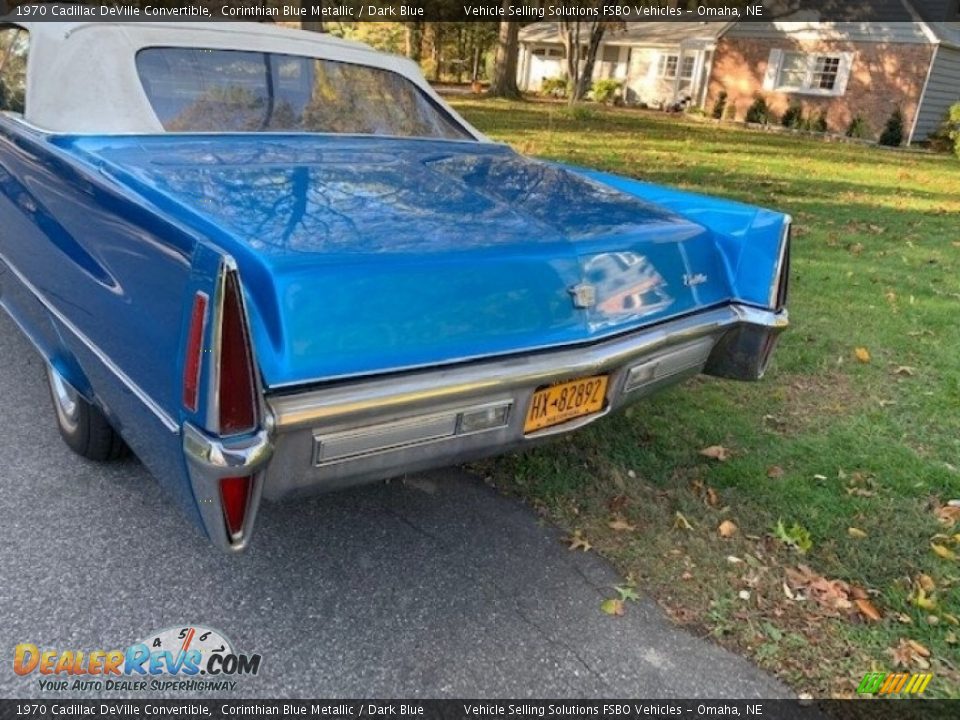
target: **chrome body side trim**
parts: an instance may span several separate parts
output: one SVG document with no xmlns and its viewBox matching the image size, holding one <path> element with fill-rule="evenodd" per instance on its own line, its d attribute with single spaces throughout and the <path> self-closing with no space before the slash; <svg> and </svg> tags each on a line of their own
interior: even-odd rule
<svg viewBox="0 0 960 720">
<path fill-rule="evenodd" d="M 106 353 L 69 320 L 41 291 L 32 284 L 6 256 L 0 253 L 0 259 L 20 282 L 44 307 L 51 314 L 72 334 L 135 396 L 162 422 L 167 429 L 174 433 L 180 433 L 179 425 L 175 419 L 162 408 L 160 404 L 138 385 L 115 363 L 108 357 Z"/>
</svg>

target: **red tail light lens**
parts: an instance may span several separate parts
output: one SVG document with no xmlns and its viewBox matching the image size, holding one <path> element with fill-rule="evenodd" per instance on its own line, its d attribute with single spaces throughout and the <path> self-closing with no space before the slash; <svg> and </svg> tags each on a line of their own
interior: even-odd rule
<svg viewBox="0 0 960 720">
<path fill-rule="evenodd" d="M 194 413 L 198 408 L 200 372 L 202 365 L 202 357 L 204 333 L 206 323 L 208 300 L 207 295 L 203 293 L 196 293 L 191 314 L 183 375 L 183 393 L 182 402 L 184 407 Z"/>
<path fill-rule="evenodd" d="M 236 434 L 252 430 L 257 426 L 257 406 L 256 387 L 248 333 L 236 273 L 228 273 L 225 280 L 222 316 L 219 383 L 218 391 L 219 407 L 219 431 L 221 435 Z"/>
<path fill-rule="evenodd" d="M 227 529 L 232 536 L 241 531 L 249 499 L 251 484 L 251 477 L 228 477 L 220 480 L 220 489 L 223 511 Z"/>
</svg>

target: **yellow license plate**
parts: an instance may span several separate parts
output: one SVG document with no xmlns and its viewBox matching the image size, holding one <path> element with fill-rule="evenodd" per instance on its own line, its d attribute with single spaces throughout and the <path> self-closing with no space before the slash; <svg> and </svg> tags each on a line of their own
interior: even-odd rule
<svg viewBox="0 0 960 720">
<path fill-rule="evenodd" d="M 523 431 L 529 433 L 566 422 L 573 419 L 595 413 L 603 409 L 608 381 L 608 377 L 604 375 L 584 378 L 559 384 L 536 391 L 533 395 L 529 407 Z"/>
</svg>

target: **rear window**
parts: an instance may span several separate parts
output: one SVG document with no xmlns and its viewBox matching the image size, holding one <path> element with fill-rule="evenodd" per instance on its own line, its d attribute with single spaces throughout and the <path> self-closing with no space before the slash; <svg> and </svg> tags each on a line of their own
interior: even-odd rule
<svg viewBox="0 0 960 720">
<path fill-rule="evenodd" d="M 27 60 L 29 45 L 29 37 L 27 31 L 14 27 L 0 27 L 0 111 L 14 112 L 22 114 L 25 108 L 26 94 Z"/>
<path fill-rule="evenodd" d="M 311 132 L 405 136 L 461 139 L 472 137 L 413 83 L 397 73 L 367 66 L 299 56 L 259 52 L 189 48 L 150 48 L 141 50 L 136 57 L 137 70 L 147 96 L 164 129 L 171 132 Z"/>
</svg>

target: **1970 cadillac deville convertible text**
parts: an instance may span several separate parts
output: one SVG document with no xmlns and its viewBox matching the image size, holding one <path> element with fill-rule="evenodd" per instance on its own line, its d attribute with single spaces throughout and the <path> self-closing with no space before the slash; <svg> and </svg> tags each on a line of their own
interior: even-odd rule
<svg viewBox="0 0 960 720">
<path fill-rule="evenodd" d="M 69 446 L 89 459 L 106 460 L 130 447 L 216 545 L 232 551 L 248 546 L 261 498 L 276 499 L 378 479 L 513 449 L 580 427 L 655 390 L 700 372 L 747 381 L 762 377 L 779 333 L 785 328 L 790 222 L 784 214 L 672 190 L 622 177 L 524 158 L 473 129 L 435 94 L 413 63 L 341 39 L 260 25 L 119 23 L 6 24 L 0 31 L 0 303 L 45 358 L 58 427 Z"/>
</svg>

